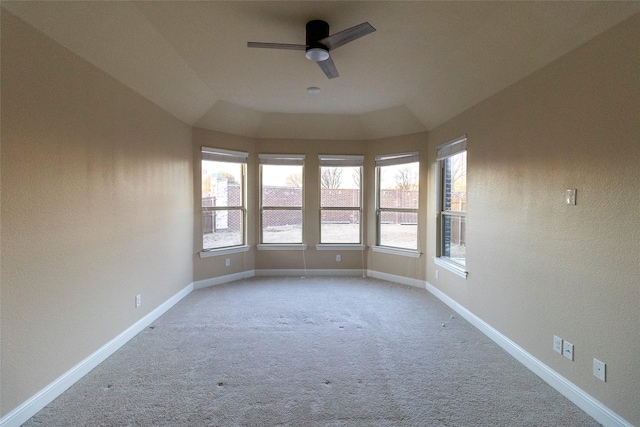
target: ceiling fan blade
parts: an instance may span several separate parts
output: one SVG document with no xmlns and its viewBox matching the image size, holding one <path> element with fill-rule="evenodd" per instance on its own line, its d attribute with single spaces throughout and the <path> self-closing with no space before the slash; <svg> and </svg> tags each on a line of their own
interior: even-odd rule
<svg viewBox="0 0 640 427">
<path fill-rule="evenodd" d="M 322 70 L 329 79 L 335 78 L 339 76 L 339 74 L 333 62 L 331 57 L 329 55 L 329 58 L 323 61 L 318 61 L 317 63 Z"/>
<path fill-rule="evenodd" d="M 304 51 L 306 49 L 306 45 L 294 44 L 274 43 L 252 42 L 247 42 L 247 47 L 252 48 L 268 48 L 275 49 L 296 50 L 300 50 Z"/>
<path fill-rule="evenodd" d="M 339 32 L 318 41 L 330 50 L 332 50 L 366 35 L 376 31 L 376 29 L 367 22 L 363 23 Z"/>
</svg>

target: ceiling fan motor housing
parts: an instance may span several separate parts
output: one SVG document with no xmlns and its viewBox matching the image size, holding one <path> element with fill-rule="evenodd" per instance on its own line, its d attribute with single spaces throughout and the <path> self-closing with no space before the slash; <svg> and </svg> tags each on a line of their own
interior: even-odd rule
<svg viewBox="0 0 640 427">
<path fill-rule="evenodd" d="M 306 25 L 306 39 L 307 51 L 311 49 L 318 48 L 328 51 L 327 47 L 318 41 L 324 39 L 329 36 L 329 25 L 327 22 L 320 20 L 311 20 Z"/>
</svg>

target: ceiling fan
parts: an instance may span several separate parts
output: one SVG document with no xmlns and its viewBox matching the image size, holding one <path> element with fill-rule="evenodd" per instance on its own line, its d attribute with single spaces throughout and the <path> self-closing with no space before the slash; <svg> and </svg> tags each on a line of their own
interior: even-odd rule
<svg viewBox="0 0 640 427">
<path fill-rule="evenodd" d="M 367 22 L 355 26 L 344 30 L 329 36 L 329 24 L 321 20 L 313 20 L 306 23 L 306 44 L 263 43 L 261 42 L 248 42 L 247 46 L 251 48 L 265 48 L 295 50 L 304 50 L 306 58 L 317 63 L 328 78 L 331 79 L 339 76 L 338 72 L 328 52 L 377 30 Z"/>
</svg>

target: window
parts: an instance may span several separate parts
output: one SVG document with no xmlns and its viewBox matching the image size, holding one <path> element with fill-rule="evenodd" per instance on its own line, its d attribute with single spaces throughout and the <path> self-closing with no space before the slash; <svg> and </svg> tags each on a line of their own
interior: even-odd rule
<svg viewBox="0 0 640 427">
<path fill-rule="evenodd" d="M 261 234 L 260 243 L 265 244 L 303 244 L 303 175 L 304 155 L 288 155 L 260 154 L 261 188 L 260 196 L 261 226 Z"/>
<path fill-rule="evenodd" d="M 236 246 L 245 245 L 246 216 L 245 201 L 245 177 L 247 153 L 206 147 L 202 147 L 202 210 L 203 250 L 208 251 Z"/>
<path fill-rule="evenodd" d="M 462 136 L 437 147 L 437 158 L 440 167 L 439 228 L 439 235 L 440 245 L 439 252 L 440 258 L 452 263 L 463 271 L 466 264 L 466 221 L 467 199 L 466 179 L 467 163 L 467 154 L 466 150 L 467 142 L 466 136 Z"/>
<path fill-rule="evenodd" d="M 418 152 L 376 156 L 376 168 L 377 190 L 376 204 L 377 224 L 377 245 L 403 249 L 417 250 L 417 229 L 419 190 L 419 156 Z"/>
<path fill-rule="evenodd" d="M 360 244 L 362 239 L 361 226 L 361 187 L 363 156 L 341 156 L 319 155 L 320 173 L 320 244 Z"/>
</svg>

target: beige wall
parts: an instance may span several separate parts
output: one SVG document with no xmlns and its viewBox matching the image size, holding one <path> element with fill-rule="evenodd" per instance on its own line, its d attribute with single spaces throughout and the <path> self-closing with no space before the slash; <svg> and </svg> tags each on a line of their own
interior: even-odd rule
<svg viewBox="0 0 640 427">
<path fill-rule="evenodd" d="M 366 209 L 370 214 L 367 219 L 367 245 L 372 246 L 376 245 L 375 186 L 375 156 L 378 155 L 417 151 L 420 153 L 419 201 L 420 208 L 418 218 L 418 251 L 422 253 L 419 258 L 408 257 L 403 255 L 393 255 L 375 252 L 369 248 L 367 257 L 369 269 L 383 273 L 396 275 L 424 281 L 426 272 L 425 256 L 427 231 L 426 226 L 427 184 L 428 134 L 424 132 L 403 136 L 371 141 L 369 149 L 370 154 L 366 163 L 365 174 L 368 184 L 368 194 Z"/>
<path fill-rule="evenodd" d="M 82 60 L 3 10 L 2 15 L 2 79 L 1 328 L 1 412 L 3 416 L 192 282 L 193 206 L 191 128 Z M 136 294 L 142 294 L 142 306 L 136 310 L 134 300 Z"/>
<path fill-rule="evenodd" d="M 249 153 L 247 168 L 247 227 L 248 231 L 247 238 L 247 245 L 254 245 L 258 242 L 255 239 L 253 214 L 257 206 L 256 202 L 257 180 L 255 180 L 253 171 L 257 164 L 257 156 L 254 152 L 255 143 L 253 139 L 235 135 L 198 128 L 193 129 L 193 165 L 194 173 L 193 177 L 194 211 L 194 234 L 192 255 L 194 262 L 194 278 L 196 282 L 217 277 L 253 270 L 255 263 L 255 246 L 251 247 L 249 251 L 206 258 L 200 258 L 199 253 L 202 249 L 203 242 L 201 209 L 202 205 L 201 174 L 201 150 L 202 146 L 242 151 Z M 230 259 L 230 267 L 225 266 L 225 259 Z"/>
<path fill-rule="evenodd" d="M 640 294 L 638 284 L 640 271 L 640 14 L 635 16 L 564 57 L 430 132 L 430 195 L 435 194 L 435 146 L 464 133 L 468 135 L 468 190 L 467 249 L 469 277 L 466 281 L 434 265 L 435 234 L 428 233 L 428 281 L 452 297 L 536 357 L 632 423 L 640 426 Z M 551 350 L 554 333 L 574 344 L 575 361 L 571 362 Z M 607 364 L 607 383 L 591 375 L 594 356 Z M 564 191 L 569 188 L 577 188 L 577 206 L 564 205 Z M 428 230 L 435 230 L 435 197 L 429 197 Z M 440 279 L 435 279 L 435 270 L 440 270 Z"/>
<path fill-rule="evenodd" d="M 363 213 L 364 243 L 368 246 L 375 245 L 375 186 L 374 161 L 375 155 L 419 150 L 426 165 L 427 145 L 427 132 L 376 141 L 286 140 L 251 139 L 223 133 L 195 128 L 194 133 L 194 192 L 195 214 L 194 219 L 196 226 L 194 236 L 195 280 L 199 281 L 249 270 L 298 269 L 318 270 L 335 269 L 357 270 L 375 265 L 375 271 L 424 280 L 426 268 L 423 255 L 419 258 L 373 253 L 369 248 L 364 254 L 359 251 L 318 251 L 315 247 L 320 241 L 319 200 L 319 154 L 348 154 L 365 155 L 365 166 L 363 184 Z M 304 181 L 304 240 L 308 246 L 304 254 L 300 251 L 256 251 L 255 246 L 245 253 L 223 255 L 200 259 L 198 253 L 201 249 L 202 241 L 200 217 L 200 150 L 202 146 L 249 151 L 247 191 L 248 195 L 248 243 L 253 246 L 259 242 L 259 168 L 258 153 L 305 154 Z M 427 167 L 423 166 L 420 173 L 420 206 L 426 206 L 427 188 Z M 419 220 L 419 246 L 423 252 L 426 245 L 426 216 L 423 210 Z M 225 259 L 230 259 L 231 266 L 225 268 Z M 336 254 L 341 254 L 341 262 L 336 261 Z"/>
<path fill-rule="evenodd" d="M 315 246 L 320 242 L 319 181 L 319 154 L 338 154 L 365 155 L 366 144 L 358 141 L 302 140 L 258 140 L 256 148 L 257 152 L 261 154 L 273 153 L 280 154 L 305 154 L 304 177 L 304 207 L 305 211 L 303 228 L 304 240 L 308 246 L 303 258 L 302 251 L 259 251 L 256 260 L 256 269 L 303 269 L 306 261 L 306 269 L 362 269 L 362 254 L 358 251 L 316 251 Z M 342 256 L 342 261 L 337 263 L 334 256 L 339 252 Z M 256 220 L 255 234 L 259 236 L 258 224 Z M 258 175 L 260 169 L 256 168 L 254 176 Z"/>
<path fill-rule="evenodd" d="M 318 154 L 365 154 L 364 203 L 365 245 L 375 245 L 374 157 L 378 154 L 419 150 L 421 155 L 419 237 L 420 259 L 365 251 L 365 268 L 429 282 L 631 422 L 640 425 L 640 413 L 635 401 L 640 381 L 639 293 L 640 261 L 640 167 L 639 21 L 639 15 L 430 132 L 374 141 L 258 140 L 188 127 L 3 11 L 2 24 L 2 231 L 1 258 L 2 382 L 0 414 L 4 415 L 192 281 L 199 281 L 254 269 L 300 269 L 304 267 L 301 251 L 257 251 L 200 259 L 200 146 L 249 151 L 248 211 L 248 244 L 258 242 L 258 153 L 305 153 L 305 216 L 306 263 L 307 269 L 361 269 L 362 253 L 342 251 L 343 261 L 336 263 L 334 251 L 315 251 L 319 239 Z M 435 252 L 435 145 L 466 133 L 469 141 L 468 280 L 463 280 L 432 263 Z M 575 362 L 563 358 L 550 349 L 554 333 L 575 344 Z M 590 374 L 593 356 L 607 362 L 608 378 L 604 384 Z M 565 188 L 578 188 L 578 206 L 568 207 L 562 203 Z M 143 295 L 143 306 L 136 310 L 132 300 L 137 293 Z"/>
</svg>

